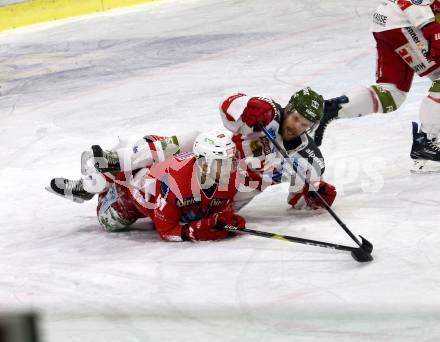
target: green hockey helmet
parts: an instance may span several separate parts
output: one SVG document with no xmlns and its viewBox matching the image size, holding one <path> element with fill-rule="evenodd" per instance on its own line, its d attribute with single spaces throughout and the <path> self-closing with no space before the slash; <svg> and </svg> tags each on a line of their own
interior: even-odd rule
<svg viewBox="0 0 440 342">
<path fill-rule="evenodd" d="M 300 90 L 293 94 L 287 105 L 285 109 L 286 114 L 288 114 L 295 110 L 305 118 L 313 123 L 316 123 L 322 118 L 324 110 L 324 98 L 309 87 Z"/>
</svg>

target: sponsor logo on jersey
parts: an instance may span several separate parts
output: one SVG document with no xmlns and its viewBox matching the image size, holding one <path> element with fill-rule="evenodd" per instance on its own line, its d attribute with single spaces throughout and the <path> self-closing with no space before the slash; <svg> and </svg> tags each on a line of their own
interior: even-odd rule
<svg viewBox="0 0 440 342">
<path fill-rule="evenodd" d="M 261 139 L 261 143 L 263 147 L 264 154 L 267 155 L 271 153 L 272 153 L 272 151 L 269 139 L 266 137 L 262 137 Z"/>
<path fill-rule="evenodd" d="M 409 45 L 410 44 L 406 44 L 406 45 L 396 50 L 396 51 L 400 56 L 416 73 L 420 74 L 426 70 L 433 65 L 433 63 L 428 61 L 428 60 L 423 61 L 422 58 L 426 58 L 422 55 L 428 52 L 426 51 L 428 50 L 422 50 L 421 53 L 422 54 L 419 58 L 416 53 Z"/>
<path fill-rule="evenodd" d="M 402 29 L 402 32 L 408 41 L 408 43 L 400 47 L 396 51 L 400 56 L 414 71 L 420 75 L 422 74 L 435 65 L 435 62 L 428 60 L 427 57 L 429 51 L 428 49 L 428 45 L 421 32 L 412 27 L 407 27 Z"/>
<path fill-rule="evenodd" d="M 418 33 L 411 27 L 406 27 L 405 29 L 411 38 L 418 50 L 422 53 L 424 57 L 426 57 L 428 53 L 428 49 L 426 48 L 425 43 L 421 41 Z"/>
<path fill-rule="evenodd" d="M 313 161 L 313 163 L 316 163 L 321 169 L 325 168 L 325 164 L 323 160 L 317 157 L 314 151 L 309 148 L 306 148 L 306 153 Z"/>
<path fill-rule="evenodd" d="M 227 201 L 227 199 L 217 198 L 213 198 L 210 204 L 210 207 L 216 207 L 221 205 Z"/>
<path fill-rule="evenodd" d="M 185 197 L 181 198 L 177 198 L 176 201 L 176 206 L 180 208 L 185 207 L 191 206 L 196 204 L 200 202 L 193 197 Z"/>
<path fill-rule="evenodd" d="M 376 12 L 373 16 L 373 22 L 378 25 L 381 26 L 385 27 L 387 23 L 388 18 L 387 16 Z"/>
<path fill-rule="evenodd" d="M 414 65 L 414 59 L 413 57 L 410 53 L 408 47 L 409 47 L 407 43 L 406 45 L 398 49 L 397 52 L 400 56 L 407 64 L 411 66 Z"/>
<path fill-rule="evenodd" d="M 414 71 L 419 74 L 419 73 L 423 72 L 426 68 L 426 65 L 423 63 L 419 63 L 421 64 L 418 64 L 414 66 L 413 67 Z"/>
<path fill-rule="evenodd" d="M 259 140 L 255 140 L 250 142 L 249 146 L 253 155 L 253 156 L 257 157 L 262 156 L 263 152 L 263 146 L 261 145 Z"/>
<path fill-rule="evenodd" d="M 181 161 L 187 160 L 192 158 L 193 156 L 194 158 L 194 154 L 191 152 L 185 152 L 175 155 L 176 160 Z"/>
<path fill-rule="evenodd" d="M 249 147 L 254 157 L 259 157 L 265 155 L 271 154 L 272 152 L 270 144 L 270 142 L 266 137 L 262 137 L 258 140 L 254 140 L 249 143 Z"/>
</svg>

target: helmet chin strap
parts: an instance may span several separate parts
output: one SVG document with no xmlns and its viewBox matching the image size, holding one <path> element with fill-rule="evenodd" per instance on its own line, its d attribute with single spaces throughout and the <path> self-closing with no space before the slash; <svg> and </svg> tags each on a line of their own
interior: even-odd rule
<svg viewBox="0 0 440 342">
<path fill-rule="evenodd" d="M 313 133 L 316 127 L 318 126 L 319 122 L 320 121 L 313 123 L 313 125 L 309 128 L 305 130 L 306 133 L 310 135 L 313 135 Z"/>
</svg>

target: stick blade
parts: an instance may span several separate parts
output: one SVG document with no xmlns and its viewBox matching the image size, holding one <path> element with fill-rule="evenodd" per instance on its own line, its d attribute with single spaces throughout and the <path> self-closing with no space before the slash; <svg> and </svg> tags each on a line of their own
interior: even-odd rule
<svg viewBox="0 0 440 342">
<path fill-rule="evenodd" d="M 361 263 L 365 262 L 369 262 L 373 260 L 373 259 L 372 255 L 361 248 L 357 248 L 351 252 L 352 257 L 357 261 Z"/>
<path fill-rule="evenodd" d="M 361 248 L 367 253 L 370 254 L 373 250 L 373 246 L 368 240 L 361 236 L 358 236 L 361 238 L 362 242 Z"/>
</svg>

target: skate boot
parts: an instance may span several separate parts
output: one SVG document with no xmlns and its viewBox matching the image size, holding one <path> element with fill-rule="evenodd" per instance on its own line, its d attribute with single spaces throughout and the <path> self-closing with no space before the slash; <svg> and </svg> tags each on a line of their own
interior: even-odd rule
<svg viewBox="0 0 440 342">
<path fill-rule="evenodd" d="M 440 141 L 438 141 L 438 138 L 428 138 L 427 134 L 418 129 L 418 124 L 414 122 L 412 123 L 413 131 L 413 142 L 411 150 L 410 156 L 413 160 L 413 165 L 411 169 L 411 173 L 433 173 L 440 172 Z"/>
<path fill-rule="evenodd" d="M 324 132 L 327 126 L 330 122 L 338 117 L 339 110 L 342 108 L 342 104 L 349 102 L 348 96 L 343 95 L 342 96 L 327 100 L 325 100 L 324 114 L 317 127 L 314 132 L 314 140 L 317 146 L 320 146 L 322 143 Z"/>
<path fill-rule="evenodd" d="M 64 178 L 55 178 L 51 180 L 50 185 L 46 189 L 48 191 L 60 196 L 78 203 L 82 203 L 89 200 L 93 198 L 95 194 L 94 193 L 90 193 L 84 190 L 83 183 L 83 179 L 75 180 L 71 180 Z"/>
<path fill-rule="evenodd" d="M 114 173 L 120 171 L 120 166 L 119 159 L 118 155 L 116 151 L 108 150 L 104 150 L 98 145 L 93 145 L 90 151 L 83 151 L 81 158 L 81 172 L 83 175 L 87 175 L 91 173 L 98 172 L 103 173 L 107 172 Z"/>
</svg>

